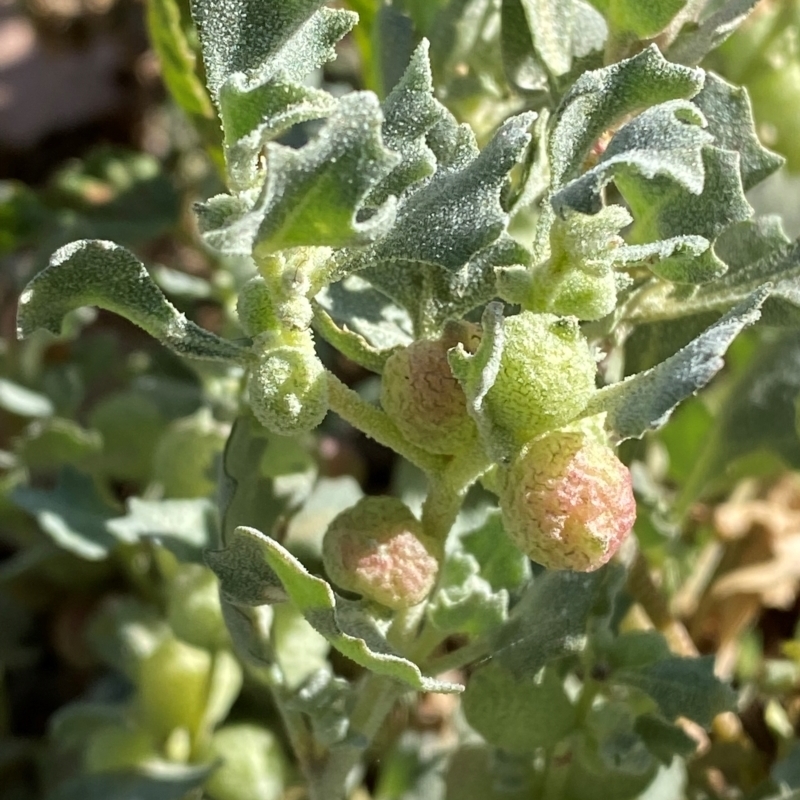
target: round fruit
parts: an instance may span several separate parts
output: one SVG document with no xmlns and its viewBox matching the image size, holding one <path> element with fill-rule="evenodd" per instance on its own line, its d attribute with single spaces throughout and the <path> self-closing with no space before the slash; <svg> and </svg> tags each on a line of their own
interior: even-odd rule
<svg viewBox="0 0 800 800">
<path fill-rule="evenodd" d="M 535 561 L 550 569 L 595 570 L 610 560 L 633 527 L 636 511 L 630 473 L 611 448 L 583 432 L 571 431 L 556 431 L 531 442 L 519 453 L 504 477 L 499 499 L 506 530 L 518 548 Z"/>
<path fill-rule="evenodd" d="M 439 562 L 435 554 L 439 551 L 438 544 L 422 532 L 421 524 L 401 501 L 390 497 L 367 497 L 340 514 L 331 522 L 323 541 L 323 561 L 329 578 L 342 588 L 360 594 L 392 609 L 404 609 L 420 603 L 433 589 L 438 574 Z"/>
<path fill-rule="evenodd" d="M 475 335 L 476 326 L 463 329 L 461 339 L 451 335 L 437 340 L 419 341 L 393 354 L 385 364 L 382 380 L 381 404 L 406 438 L 411 442 L 433 453 L 449 455 L 459 452 L 476 436 L 476 425 L 467 412 L 467 399 L 458 381 L 452 374 L 447 357 L 448 350 L 465 340 L 469 334 Z"/>
<path fill-rule="evenodd" d="M 596 362 L 576 320 L 552 315 L 523 312 L 504 321 L 505 342 L 498 374 L 486 397 L 486 410 L 495 425 L 520 446 L 542 433 L 562 426 L 575 418 L 584 409 L 595 389 Z"/>
<path fill-rule="evenodd" d="M 185 642 L 203 648 L 214 650 L 228 646 L 230 641 L 221 611 L 218 580 L 210 570 L 200 564 L 186 564 L 180 566 L 169 587 L 167 606 L 167 616 L 169 624 L 176 636 Z"/>
<path fill-rule="evenodd" d="M 328 409 L 327 381 L 324 368 L 315 352 L 310 334 L 303 332 L 287 338 L 289 343 L 271 344 L 257 353 L 257 361 L 251 372 L 249 383 L 249 393 L 251 409 L 260 423 L 271 431 L 280 435 L 291 436 L 305 433 L 317 427 L 322 421 Z"/>
</svg>

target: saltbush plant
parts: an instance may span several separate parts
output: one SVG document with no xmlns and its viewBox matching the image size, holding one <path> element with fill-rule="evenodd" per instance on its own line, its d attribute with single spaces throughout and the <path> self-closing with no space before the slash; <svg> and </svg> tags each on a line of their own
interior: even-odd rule
<svg viewBox="0 0 800 800">
<path fill-rule="evenodd" d="M 64 453 L 56 489 L 38 489 L 19 479 L 9 494 L 62 548 L 92 563 L 117 555 L 141 590 L 140 600 L 106 597 L 90 623 L 95 650 L 129 683 L 123 699 L 79 702 L 59 711 L 52 737 L 81 754 L 80 768 L 53 789 L 58 800 L 89 796 L 269 800 L 298 795 L 315 800 L 374 797 L 627 799 L 682 796 L 701 731 L 736 708 L 736 694 L 713 674 L 713 660 L 671 651 L 661 632 L 637 629 L 635 607 L 668 634 L 635 532 L 637 484 L 615 449 L 658 428 L 721 370 L 728 346 L 747 325 L 794 326 L 800 321 L 796 251 L 774 218 L 756 217 L 744 193 L 778 169 L 782 159 L 759 144 L 746 92 L 697 65 L 745 19 L 755 2 L 505 0 L 351 3 L 361 14 L 317 0 L 192 0 L 190 21 L 168 0 L 151 0 L 149 21 L 168 87 L 224 168 L 225 190 L 195 206 L 200 237 L 227 276 L 228 336 L 202 329 L 176 308 L 132 250 L 103 239 L 81 239 L 59 248 L 19 296 L 18 332 L 21 339 L 80 325 L 79 308 L 92 305 L 125 316 L 182 358 L 198 360 L 193 386 L 202 399 L 185 409 L 169 386 L 155 395 L 141 382 L 95 411 L 105 450 L 77 425 L 50 431 Z M 348 477 L 316 477 L 313 434 L 335 416 L 399 455 L 417 477 L 396 497 L 365 497 Z M 431 745 L 420 730 L 399 736 L 394 709 L 412 693 L 464 694 L 454 729 Z M 364 91 L 319 82 L 321 71 L 350 32 L 362 56 Z M 342 355 L 380 380 L 379 402 L 351 387 L 334 367 Z M 231 710 L 243 686 L 270 693 L 261 718 L 240 719 Z M 101 487 L 111 479 L 152 488 L 119 513 Z M 376 767 L 371 748 L 386 752 Z"/>
</svg>

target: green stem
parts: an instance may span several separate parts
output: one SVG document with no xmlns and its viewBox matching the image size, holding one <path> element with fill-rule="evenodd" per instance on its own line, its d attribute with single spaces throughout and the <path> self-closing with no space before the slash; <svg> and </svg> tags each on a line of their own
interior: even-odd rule
<svg viewBox="0 0 800 800">
<path fill-rule="evenodd" d="M 424 502 L 422 512 L 422 523 L 425 533 L 443 543 L 456 520 L 468 490 L 492 465 L 479 439 L 475 438 L 467 449 L 453 457 L 445 470 L 432 481 L 429 492 Z"/>
<path fill-rule="evenodd" d="M 379 443 L 390 448 L 424 471 L 429 474 L 440 474 L 446 467 L 449 461 L 444 457 L 432 454 L 408 442 L 393 422 L 382 410 L 366 401 L 332 374 L 327 372 L 328 396 L 330 408 L 346 421 Z"/>
</svg>

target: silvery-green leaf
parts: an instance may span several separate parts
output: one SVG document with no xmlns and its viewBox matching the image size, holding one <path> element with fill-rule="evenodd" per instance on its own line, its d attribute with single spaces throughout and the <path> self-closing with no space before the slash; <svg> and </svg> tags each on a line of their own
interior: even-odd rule
<svg viewBox="0 0 800 800">
<path fill-rule="evenodd" d="M 264 144 L 300 122 L 327 116 L 335 110 L 336 99 L 327 92 L 308 86 L 303 80 L 307 74 L 335 56 L 334 44 L 353 27 L 356 17 L 351 12 L 323 8 L 315 13 L 253 73 L 238 71 L 230 75 L 220 87 L 218 100 L 223 128 L 229 177 L 233 186 L 243 188 L 258 182 L 258 156 Z"/>
<path fill-rule="evenodd" d="M 783 158 L 763 147 L 757 137 L 750 103 L 745 89 L 731 85 L 713 73 L 707 73 L 703 88 L 693 100 L 708 122 L 708 130 L 713 136 L 718 147 L 738 152 L 740 156 L 740 168 L 743 188 L 747 191 L 777 170 L 784 162 Z"/>
<path fill-rule="evenodd" d="M 624 570 L 616 565 L 609 565 L 592 573 L 580 573 L 568 571 L 547 571 L 534 578 L 532 584 L 512 611 L 508 620 L 494 635 L 493 658 L 520 678 L 533 677 L 548 663 L 571 653 L 581 652 L 586 645 L 588 621 L 600 610 L 612 607 L 614 598 L 624 582 Z"/>
<path fill-rule="evenodd" d="M 630 317 L 635 320 L 666 320 L 727 309 L 742 301 L 766 283 L 771 283 L 771 290 L 763 308 L 763 321 L 769 325 L 794 326 L 800 321 L 800 242 L 786 243 L 784 234 L 777 225 L 761 220 L 750 225 L 743 223 L 726 231 L 722 240 L 732 237 L 719 249 L 732 259 L 730 269 L 719 279 L 703 285 L 688 297 L 678 296 L 665 287 L 664 292 L 656 291 L 646 296 Z M 757 260 L 750 261 L 751 256 Z"/>
<path fill-rule="evenodd" d="M 338 598 L 326 581 L 312 575 L 287 551 L 275 540 L 252 528 L 238 527 L 230 539 L 226 550 L 208 552 L 209 563 L 222 580 L 223 591 L 233 601 L 248 604 L 255 600 L 260 604 L 288 600 L 301 612 L 307 621 L 341 653 L 372 672 L 393 678 L 419 691 L 456 692 L 463 690 L 461 686 L 424 676 L 415 664 L 396 653 L 370 615 L 358 604 Z M 240 593 L 240 578 L 235 567 L 228 568 L 226 562 L 230 559 L 241 565 L 247 558 L 254 559 L 263 572 L 264 586 L 260 599 L 249 578 Z M 243 554 L 235 555 L 243 547 Z"/>
<path fill-rule="evenodd" d="M 156 285 L 141 262 L 127 250 L 110 242 L 83 240 L 63 247 L 52 256 L 49 266 L 32 279 L 20 297 L 17 321 L 17 334 L 21 339 L 41 327 L 59 334 L 64 316 L 70 311 L 81 306 L 92 305 L 120 314 L 139 326 L 177 353 L 196 358 L 240 362 L 246 361 L 249 356 L 248 350 L 207 331 L 190 321 L 170 303 Z"/>
<path fill-rule="evenodd" d="M 436 334 L 448 319 L 458 318 L 494 298 L 497 293 L 497 270 L 530 264 L 530 253 L 508 234 L 503 233 L 497 240 L 479 252 L 458 271 L 450 271 L 434 265 L 401 262 L 384 264 L 379 267 L 365 269 L 360 274 L 410 312 L 416 330 Z"/>
<path fill-rule="evenodd" d="M 730 688 L 714 676 L 714 656 L 697 658 L 685 658 L 673 657 L 652 663 L 635 670 L 620 670 L 614 673 L 613 681 L 639 688 L 651 696 L 657 703 L 665 719 L 672 720 L 679 716 L 692 719 L 704 726 L 709 726 L 716 714 L 735 708 L 735 694 Z"/>
<path fill-rule="evenodd" d="M 60 473 L 56 486 L 50 490 L 21 486 L 14 488 L 10 495 L 11 501 L 34 516 L 42 529 L 58 546 L 88 560 L 103 560 L 117 546 L 123 537 L 117 537 L 109 529 L 107 524 L 117 513 L 100 496 L 91 477 L 78 472 L 70 467 L 65 467 Z"/>
<path fill-rule="evenodd" d="M 621 128 L 611 140 L 597 165 L 563 187 L 550 200 L 557 213 L 562 213 L 567 208 L 589 214 L 597 213 L 602 205 L 601 193 L 605 186 L 619 174 L 633 174 L 643 179 L 651 180 L 657 176 L 666 176 L 696 196 L 702 192 L 704 181 L 703 146 L 710 143 L 713 137 L 703 129 L 705 119 L 690 102 L 682 100 L 675 100 L 662 103 L 643 112 Z"/>
<path fill-rule="evenodd" d="M 701 236 L 713 243 L 726 228 L 751 217 L 753 212 L 744 195 L 739 167 L 739 154 L 708 145 L 703 148 L 702 159 L 705 177 L 701 193 L 692 192 L 671 177 L 659 176 L 649 180 L 630 172 L 616 175 L 615 183 L 631 208 L 635 222 L 629 241 L 636 244 L 689 235 Z M 721 274 L 723 268 L 711 264 Z"/>
<path fill-rule="evenodd" d="M 400 156 L 400 161 L 392 170 L 372 191 L 366 201 L 372 206 L 379 206 L 391 195 L 400 196 L 408 187 L 433 174 L 436 169 L 436 158 L 426 143 L 425 136 L 435 123 L 448 113 L 433 97 L 433 86 L 428 55 L 429 47 L 427 41 L 423 40 L 414 52 L 407 68 L 382 105 L 384 119 L 382 133 L 385 145 Z"/>
<path fill-rule="evenodd" d="M 272 143 L 266 146 L 265 182 L 257 197 L 218 197 L 198 208 L 199 220 L 206 242 L 223 253 L 272 253 L 287 248 L 306 246 L 346 247 L 368 244 L 386 233 L 394 221 L 395 203 L 391 198 L 364 220 L 357 216 L 367 195 L 398 163 L 399 157 L 384 147 L 381 132 L 382 114 L 376 97 L 370 93 L 351 93 L 340 100 L 335 111 L 315 138 L 299 150 Z"/>
<path fill-rule="evenodd" d="M 385 351 L 395 347 L 409 344 L 413 339 L 412 324 L 408 313 L 394 303 L 385 295 L 370 286 L 368 282 L 358 275 L 351 275 L 327 287 L 317 296 L 316 300 L 338 326 L 364 338 L 372 347 L 380 351 Z"/>
<path fill-rule="evenodd" d="M 501 204 L 501 189 L 508 179 L 508 173 L 518 162 L 530 138 L 528 129 L 534 118 L 532 114 L 526 113 L 509 119 L 478 155 L 454 168 L 438 169 L 435 175 L 415 191 L 407 196 L 398 208 L 396 222 L 387 235 L 357 258 L 354 268 L 395 263 L 426 264 L 453 271 L 459 270 L 481 250 L 493 242 L 502 234 L 509 218 Z"/>
<path fill-rule="evenodd" d="M 724 364 L 722 357 L 733 340 L 743 328 L 757 321 L 761 314 L 760 310 L 771 290 L 767 286 L 754 293 L 746 301 L 729 312 L 696 339 L 677 353 L 653 368 L 606 387 L 597 392 L 586 408 L 585 416 L 606 413 L 606 426 L 618 441 L 641 437 L 646 431 L 658 428 L 664 424 L 676 406 L 708 383 Z"/>
<path fill-rule="evenodd" d="M 214 543 L 217 535 L 214 504 L 206 498 L 189 499 L 149 500 L 134 497 L 127 500 L 127 515 L 108 521 L 107 526 L 108 530 L 123 541 L 133 542 L 151 539 L 172 552 L 182 561 L 202 563 L 202 550 Z"/>
<path fill-rule="evenodd" d="M 703 72 L 669 63 L 653 45 L 634 57 L 602 69 L 584 73 L 573 85 L 563 99 L 554 119 L 550 142 L 550 153 L 554 187 L 558 188 L 579 174 L 581 166 L 597 138 L 614 123 L 626 115 L 643 108 L 670 100 L 692 98 L 703 86 Z"/>
<path fill-rule="evenodd" d="M 448 539 L 448 549 L 435 592 L 428 602 L 427 612 L 429 621 L 440 630 L 477 635 L 497 628 L 507 617 L 510 592 L 520 586 L 529 577 L 529 561 L 511 542 L 503 530 L 499 511 L 494 510 L 478 527 Z"/>
<path fill-rule="evenodd" d="M 645 266 L 656 276 L 673 283 L 698 284 L 714 280 L 724 275 L 727 270 L 725 262 L 719 258 L 711 248 L 711 244 L 705 237 L 688 235 L 674 237 L 640 245 L 626 245 L 619 248 L 616 254 L 618 264 L 625 268 Z"/>
<path fill-rule="evenodd" d="M 254 77 L 266 71 L 264 65 L 277 58 L 281 67 L 291 69 L 290 78 L 297 81 L 310 72 L 327 58 L 320 58 L 318 41 L 302 30 L 310 18 L 325 4 L 325 0 L 282 0 L 278 3 L 254 0 L 220 3 L 213 0 L 192 0 L 192 14 L 201 39 L 208 87 L 216 98 L 225 81 L 236 72 Z M 296 47 L 293 66 L 290 57 L 293 43 Z M 299 42 L 291 41 L 300 31 Z"/>
<path fill-rule="evenodd" d="M 726 0 L 721 6 L 695 26 L 688 26 L 682 31 L 668 51 L 669 59 L 680 64 L 693 65 L 700 63 L 705 56 L 725 41 L 739 26 L 754 8 L 759 0 Z"/>
</svg>

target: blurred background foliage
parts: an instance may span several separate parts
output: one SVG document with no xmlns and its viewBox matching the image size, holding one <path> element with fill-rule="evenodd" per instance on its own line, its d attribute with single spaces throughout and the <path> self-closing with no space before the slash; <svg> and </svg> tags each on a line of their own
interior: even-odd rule
<svg viewBox="0 0 800 800">
<path fill-rule="evenodd" d="M 24 344 L 14 340 L 18 292 L 58 246 L 77 238 L 112 239 L 136 251 L 175 305 L 201 326 L 236 338 L 235 298 L 248 270 L 234 260 L 214 260 L 195 237 L 191 204 L 220 190 L 218 127 L 193 56 L 196 47 L 185 4 L 157 0 L 0 0 L 0 783 L 3 800 L 178 796 L 201 785 L 212 800 L 267 800 L 298 795 L 281 726 L 253 671 L 231 656 L 213 574 L 202 564 L 201 550 L 214 543 L 216 474 L 237 408 L 238 373 L 212 365 L 180 361 L 119 317 L 83 310 L 72 314 L 62 337 L 40 331 Z M 711 389 L 683 405 L 665 429 L 622 449 L 633 471 L 640 509 L 636 532 L 651 571 L 652 609 L 671 625 L 675 650 L 714 656 L 718 674 L 735 682 L 741 713 L 721 719 L 689 765 L 686 796 L 719 798 L 800 797 L 800 335 L 756 327 L 740 337 Z M 429 35 L 440 98 L 484 140 L 501 119 L 525 105 L 537 107 L 540 86 L 509 86 L 496 33 L 475 40 L 460 19 L 497 13 L 491 0 L 411 0 L 380 8 L 370 0 L 350 0 L 363 22 L 341 47 L 340 58 L 318 77 L 330 91 L 361 86 L 384 94 L 405 65 L 419 33 Z M 264 434 L 234 468 L 260 471 L 265 489 L 253 502 L 268 519 L 284 518 L 294 549 L 313 563 L 326 521 L 364 492 L 394 490 L 412 498 L 417 478 L 382 448 L 330 419 L 315 440 L 287 442 Z M 759 213 L 781 213 L 791 236 L 800 234 L 800 9 L 797 0 L 763 0 L 745 26 L 703 65 L 749 88 L 761 139 L 788 159 L 785 168 L 748 196 Z M 422 797 L 443 743 L 459 723 L 452 697 L 430 696 L 398 710 L 376 747 L 375 798 Z M 299 679 L 327 654 L 327 645 L 285 609 L 266 622 L 298 661 L 287 669 Z M 642 370 L 690 339 L 694 331 L 664 323 L 644 327 L 630 340 L 626 372 Z M 163 787 L 115 785 L 114 769 L 150 760 L 160 766 Z M 330 367 L 368 396 L 376 384 L 359 368 L 326 351 Z M 335 656 L 335 669 L 345 675 L 355 667 Z M 208 781 L 209 766 L 218 756 L 227 761 Z M 451 771 L 471 768 L 463 750 Z"/>
</svg>

